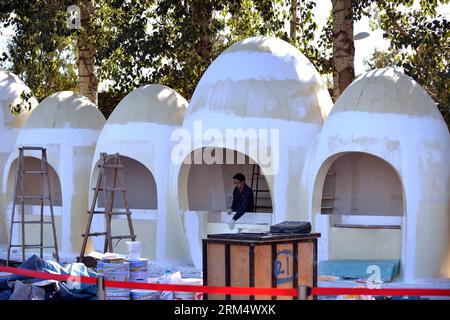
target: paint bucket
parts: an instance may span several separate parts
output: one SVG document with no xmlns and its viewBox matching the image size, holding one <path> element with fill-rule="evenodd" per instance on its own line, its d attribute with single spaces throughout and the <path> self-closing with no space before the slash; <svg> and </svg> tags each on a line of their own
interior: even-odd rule
<svg viewBox="0 0 450 320">
<path fill-rule="evenodd" d="M 132 260 L 128 260 L 130 265 L 130 281 L 133 282 L 138 282 L 147 283 L 148 281 L 148 277 L 149 271 L 148 266 L 149 264 L 148 259 L 141 258 L 141 259 Z"/>
<path fill-rule="evenodd" d="M 130 300 L 130 290 L 128 289 L 122 289 L 110 288 L 106 288 L 106 295 L 105 299 L 108 300 Z"/>
<path fill-rule="evenodd" d="M 174 292 L 174 300 L 195 300 L 196 293 L 192 292 Z"/>
<path fill-rule="evenodd" d="M 116 259 L 112 260 L 106 259 L 108 260 L 103 260 L 100 264 L 101 268 L 103 269 L 102 272 L 106 280 L 117 281 L 129 281 L 130 266 L 129 262 L 127 262 L 121 259 Z M 130 289 L 110 288 L 106 288 L 106 300 L 130 300 Z"/>
<path fill-rule="evenodd" d="M 131 300 L 157 300 L 158 298 L 158 291 L 156 290 L 146 290 L 135 289 L 131 290 Z"/>
<path fill-rule="evenodd" d="M 103 273 L 105 277 L 106 280 L 119 281 L 129 281 L 130 267 L 130 263 L 125 261 L 103 261 Z"/>
<path fill-rule="evenodd" d="M 142 244 L 141 242 L 137 241 L 128 241 L 126 242 L 127 246 L 127 258 L 130 260 L 137 260 L 141 258 Z"/>
</svg>

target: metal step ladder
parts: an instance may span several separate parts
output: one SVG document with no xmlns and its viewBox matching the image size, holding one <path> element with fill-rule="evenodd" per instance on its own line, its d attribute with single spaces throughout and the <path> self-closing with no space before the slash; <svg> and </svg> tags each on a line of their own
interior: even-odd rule
<svg viewBox="0 0 450 320">
<path fill-rule="evenodd" d="M 254 194 L 254 212 L 257 212 L 257 209 L 268 209 L 273 210 L 272 205 L 268 206 L 260 205 L 258 205 L 258 198 L 260 193 L 268 193 L 270 196 L 270 190 L 268 189 L 259 189 L 260 185 L 259 182 L 259 178 L 261 175 L 261 173 L 259 165 L 255 164 L 253 164 L 252 172 L 251 185 L 251 189 L 253 190 Z"/>
<path fill-rule="evenodd" d="M 22 261 L 25 261 L 25 250 L 30 249 L 40 249 L 40 257 L 43 258 L 44 249 L 54 248 L 54 252 L 53 256 L 59 262 L 56 231 L 50 182 L 48 174 L 48 166 L 46 148 L 29 146 L 19 147 L 19 156 L 17 162 L 17 168 L 14 191 L 12 212 L 11 216 L 10 233 L 6 265 L 9 265 L 12 248 L 22 248 Z M 24 151 L 41 151 L 40 170 L 26 170 L 25 167 Z M 25 194 L 25 176 L 30 175 L 40 175 L 40 195 L 33 195 Z M 25 220 L 25 206 L 29 200 L 40 200 L 40 220 Z M 26 225 L 32 225 L 35 224 L 40 224 L 40 244 L 32 244 L 26 243 Z M 51 225 L 52 229 L 54 245 L 44 245 L 44 225 Z M 13 232 L 15 224 L 19 224 L 21 228 L 21 244 L 13 244 Z M 44 218 L 44 206 L 48 206 L 50 210 L 50 220 Z M 16 220 L 16 206 L 20 204 L 20 220 Z M 47 186 L 47 191 L 48 195 L 45 195 L 45 183 Z"/>
<path fill-rule="evenodd" d="M 77 260 L 82 263 L 86 253 L 87 241 L 89 237 L 105 236 L 104 249 L 104 253 L 109 252 L 113 252 L 113 240 L 131 239 L 132 241 L 136 240 L 130 212 L 126 195 L 125 180 L 123 170 L 123 166 L 121 163 L 119 154 L 109 155 L 106 153 L 100 153 L 100 164 L 98 164 L 99 172 L 94 190 L 94 195 L 92 201 L 90 210 L 87 212 L 89 215 L 87 226 L 84 234 L 82 234 L 83 240 L 80 255 Z M 118 216 L 120 215 L 126 215 L 130 234 L 126 235 L 113 236 L 111 226 L 112 216 Z M 90 232 L 93 217 L 98 214 L 105 216 L 106 232 Z M 124 211 L 119 211 L 119 209 L 114 209 L 115 192 L 120 192 Z M 100 190 L 103 192 L 104 207 L 104 211 L 96 210 Z M 108 175 L 111 170 L 112 172 L 111 180 L 112 186 L 107 186 L 108 179 Z"/>
</svg>

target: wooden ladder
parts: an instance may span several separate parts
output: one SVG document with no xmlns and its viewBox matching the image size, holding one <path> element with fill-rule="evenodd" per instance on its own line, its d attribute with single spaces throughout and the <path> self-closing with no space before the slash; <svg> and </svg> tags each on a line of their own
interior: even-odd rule
<svg viewBox="0 0 450 320">
<path fill-rule="evenodd" d="M 54 258 L 59 262 L 56 231 L 50 182 L 48 174 L 48 166 L 46 148 L 40 147 L 25 146 L 19 148 L 19 156 L 17 162 L 17 168 L 13 200 L 10 229 L 10 234 L 6 264 L 9 265 L 11 253 L 11 249 L 17 247 L 22 249 L 22 261 L 25 261 L 25 250 L 30 249 L 40 249 L 40 257 L 43 258 L 43 250 L 49 248 L 54 248 Z M 40 170 L 25 170 L 24 151 L 41 151 Z M 25 175 L 35 175 L 37 174 L 40 176 L 40 195 L 33 195 L 25 194 Z M 40 220 L 25 220 L 25 203 L 30 200 L 40 200 Z M 40 244 L 26 244 L 26 225 L 30 224 L 40 224 Z M 51 224 L 53 235 L 54 245 L 44 246 L 44 224 Z M 21 224 L 21 244 L 13 244 L 13 232 L 15 224 Z M 44 205 L 48 205 L 50 209 L 50 220 L 44 218 Z M 20 220 L 16 220 L 15 213 L 17 204 L 21 206 Z M 48 195 L 45 195 L 45 182 L 47 186 Z M 44 203 L 47 199 L 47 204 Z"/>
<path fill-rule="evenodd" d="M 256 212 L 258 208 L 265 209 L 272 209 L 272 206 L 266 206 L 258 205 L 258 194 L 261 193 L 267 193 L 271 194 L 269 189 L 259 189 L 260 185 L 259 184 L 259 178 L 261 175 L 260 167 L 256 164 L 253 164 L 252 172 L 251 187 L 254 193 L 254 212 Z"/>
<path fill-rule="evenodd" d="M 85 232 L 82 236 L 83 240 L 80 254 L 78 261 L 83 262 L 86 251 L 88 237 L 105 236 L 104 249 L 104 253 L 109 252 L 113 252 L 113 247 L 112 240 L 130 239 L 135 242 L 136 236 L 134 231 L 126 194 L 125 180 L 123 170 L 123 166 L 121 163 L 119 154 L 109 155 L 105 153 L 100 153 L 100 162 L 97 166 L 99 169 L 96 185 L 93 189 L 94 194 L 89 212 L 88 210 L 89 217 Z M 126 235 L 112 236 L 111 231 L 111 226 L 112 216 L 118 216 L 121 215 L 126 215 L 130 234 Z M 106 232 L 90 232 L 93 216 L 97 214 L 101 214 L 105 216 Z M 123 207 L 124 211 L 114 211 L 114 204 L 115 192 L 121 192 Z M 104 211 L 96 210 L 99 192 L 103 191 Z M 111 180 L 112 186 L 107 186 L 109 169 L 112 169 L 112 175 Z M 112 158 L 112 162 L 108 163 Z"/>
</svg>

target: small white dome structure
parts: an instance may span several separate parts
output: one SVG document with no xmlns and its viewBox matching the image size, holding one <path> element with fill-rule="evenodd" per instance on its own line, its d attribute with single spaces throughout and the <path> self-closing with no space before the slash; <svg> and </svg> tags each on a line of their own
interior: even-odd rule
<svg viewBox="0 0 450 320">
<path fill-rule="evenodd" d="M 98 140 L 91 172 L 91 188 L 95 187 L 98 175 L 97 165 L 102 152 L 110 154 L 119 153 L 123 164 L 126 183 L 128 204 L 132 213 L 133 225 L 137 240 L 143 243 L 142 255 L 152 260 L 164 261 L 168 255 L 177 255 L 180 245 L 184 240 L 182 234 L 175 232 L 171 216 L 167 214 L 167 192 L 169 176 L 171 144 L 171 135 L 174 130 L 180 127 L 187 109 L 188 103 L 182 96 L 172 89 L 162 85 L 150 84 L 138 88 L 129 93 L 116 107 L 107 121 Z M 129 235 L 127 220 L 125 216 L 112 218 L 112 232 L 116 235 Z M 104 230 L 104 216 L 94 217 L 93 229 Z M 103 250 L 104 238 L 97 238 L 92 241 L 95 249 Z M 126 253 L 125 241 L 118 243 L 117 252 Z M 116 203 L 119 208 L 123 205 L 121 200 Z M 100 195 L 98 204 L 102 204 L 102 195 Z M 91 189 L 90 203 L 94 195 Z"/>
<path fill-rule="evenodd" d="M 180 156 L 178 163 L 185 162 L 174 166 L 171 176 L 172 197 L 169 202 L 171 211 L 182 217 L 190 258 L 198 268 L 201 264 L 201 240 L 207 233 L 230 232 L 226 223 L 231 217 L 223 213 L 229 208 L 233 189 L 232 175 L 241 171 L 247 178 L 247 185 L 251 184 L 253 166 L 263 174 L 258 188 L 263 187 L 264 191 L 259 192 L 259 202 L 264 206 L 256 213 L 246 214 L 239 220 L 235 230 L 266 230 L 271 223 L 286 220 L 305 220 L 308 212 L 302 212 L 298 209 L 307 205 L 306 181 L 302 180 L 303 167 L 308 149 L 320 131 L 324 118 L 331 108 L 332 102 L 326 87 L 312 63 L 293 46 L 282 40 L 270 37 L 253 37 L 239 42 L 226 49 L 206 70 L 194 92 L 183 126 L 184 133 L 178 135 Z M 184 140 L 184 134 L 190 138 Z"/>
<path fill-rule="evenodd" d="M 312 201 L 311 216 L 316 231 L 322 233 L 319 256 L 322 260 L 333 259 L 401 259 L 402 277 L 409 282 L 415 279 L 436 277 L 441 274 L 447 250 L 449 228 L 450 172 L 450 136 L 446 125 L 435 104 L 422 87 L 408 76 L 391 68 L 370 71 L 357 78 L 341 95 L 327 118 L 319 137 L 316 148 L 308 162 L 308 171 L 311 175 L 309 188 Z"/>
<path fill-rule="evenodd" d="M 22 99 L 23 94 L 27 95 L 31 94 L 30 89 L 14 74 L 8 71 L 0 69 L 0 157 L 0 167 L 3 168 L 7 159 L 13 148 L 18 134 L 29 115 L 38 103 L 33 96 L 26 101 Z M 8 234 L 6 226 L 5 215 L 1 213 L 0 218 L 0 244 L 4 244 L 8 242 Z M 6 201 L 4 193 L 0 193 L 0 212 L 4 213 L 6 209 L 5 204 Z M 22 110 L 17 114 L 13 114 L 10 109 L 17 106 Z M 3 178 L 3 171 L 0 171 L 0 182 Z"/>
<path fill-rule="evenodd" d="M 64 91 L 53 94 L 42 101 L 36 108 L 26 122 L 17 139 L 13 150 L 7 160 L 3 173 L 2 189 L 7 191 L 7 215 L 11 214 L 15 178 L 18 153 L 18 147 L 25 146 L 37 146 L 47 148 L 47 156 L 50 169 L 50 176 L 53 198 L 56 203 L 54 207 L 60 257 L 74 257 L 78 255 L 81 241 L 87 219 L 88 201 L 88 193 L 90 169 L 98 136 L 106 120 L 96 106 L 87 98 L 77 93 L 69 91 Z M 41 151 L 26 151 L 25 156 L 25 168 L 32 168 L 40 165 Z M 36 194 L 40 193 L 39 177 L 26 179 L 25 188 Z M 39 214 L 39 205 L 27 206 L 26 215 Z M 39 239 L 38 228 L 36 234 L 27 234 L 27 242 Z M 47 244 L 52 242 L 52 235 L 48 233 L 43 236 Z M 20 236 L 17 229 L 13 236 Z M 48 208 L 45 213 L 49 214 Z"/>
</svg>

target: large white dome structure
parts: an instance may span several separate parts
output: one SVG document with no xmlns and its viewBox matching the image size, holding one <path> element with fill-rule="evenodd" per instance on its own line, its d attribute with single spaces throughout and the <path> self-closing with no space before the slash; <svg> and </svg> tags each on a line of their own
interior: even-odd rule
<svg viewBox="0 0 450 320">
<path fill-rule="evenodd" d="M 419 84 L 404 74 L 391 68 L 372 70 L 360 76 L 344 91 L 335 104 L 326 120 L 315 148 L 308 160 L 308 170 L 310 177 L 309 189 L 311 202 L 310 216 L 316 231 L 322 233 L 319 256 L 322 260 L 331 259 L 401 259 L 402 278 L 410 282 L 416 279 L 438 277 L 441 273 L 447 250 L 449 229 L 450 171 L 450 138 L 447 126 L 433 101 Z"/>
<path fill-rule="evenodd" d="M 60 257 L 75 257 L 78 253 L 87 218 L 88 202 L 88 193 L 90 170 L 98 136 L 105 122 L 105 118 L 95 105 L 87 98 L 77 93 L 69 91 L 62 91 L 49 96 L 38 105 L 27 120 L 19 135 L 4 167 L 3 172 L 2 188 L 6 194 L 7 208 L 7 215 L 11 214 L 14 184 L 18 154 L 18 148 L 22 146 L 35 146 L 47 148 L 47 156 L 50 169 L 50 177 L 55 208 L 55 216 L 60 253 Z M 25 168 L 39 168 L 41 155 L 41 151 L 27 151 L 25 155 Z M 26 179 L 25 189 L 36 194 L 40 193 L 39 177 Z M 36 203 L 26 208 L 26 215 L 32 215 L 39 214 L 39 205 Z M 39 231 L 37 227 L 34 233 L 27 233 L 27 241 L 34 241 L 39 244 Z M 45 243 L 52 243 L 51 232 L 44 234 Z M 20 237 L 18 228 L 14 233 L 14 237 Z M 47 208 L 45 214 L 50 214 Z"/>
<path fill-rule="evenodd" d="M 31 91 L 16 75 L 6 70 L 0 69 L 0 157 L 0 167 L 3 168 L 8 157 L 14 146 L 15 141 L 20 130 L 32 111 L 38 103 L 36 99 L 32 96 L 26 100 L 23 99 L 24 95 L 30 95 Z M 0 244 L 4 244 L 8 242 L 6 223 L 4 213 L 0 217 Z M 0 212 L 5 212 L 5 203 L 6 201 L 4 193 L 0 193 Z M 20 108 L 20 112 L 14 115 L 10 108 Z M 3 179 L 3 172 L 0 170 L 0 179 Z"/>
<path fill-rule="evenodd" d="M 174 137 L 179 141 L 175 154 L 179 155 L 178 164 L 174 165 L 171 172 L 171 189 L 170 210 L 180 217 L 187 240 L 186 247 L 193 262 L 199 267 L 201 262 L 201 240 L 207 233 L 230 232 L 226 223 L 229 218 L 224 212 L 230 205 L 232 191 L 233 173 L 241 172 L 246 176 L 247 184 L 251 182 L 253 168 L 262 172 L 259 183 L 264 190 L 259 193 L 260 211 L 244 215 L 238 222 L 236 229 L 249 230 L 266 230 L 271 223 L 287 220 L 305 220 L 309 214 L 298 209 L 307 205 L 306 181 L 302 177 L 305 158 L 310 146 L 320 131 L 324 118 L 331 108 L 332 102 L 326 87 L 312 63 L 293 46 L 282 40 L 270 37 L 253 37 L 234 44 L 224 51 L 210 66 L 201 78 L 190 102 L 188 112 L 183 123 L 183 131 Z M 190 139 L 183 139 L 185 133 Z M 219 158 L 224 156 L 222 164 Z"/>
<path fill-rule="evenodd" d="M 171 147 L 172 149 L 171 135 L 174 130 L 180 128 L 189 103 L 179 94 L 172 89 L 162 85 L 150 84 L 138 88 L 129 93 L 116 107 L 107 121 L 99 137 L 91 170 L 91 188 L 95 187 L 98 175 L 97 165 L 102 152 L 110 154 L 119 153 L 124 169 L 129 207 L 132 213 L 133 225 L 137 238 L 143 245 L 142 253 L 144 257 L 162 262 L 169 256 L 177 256 L 180 246 L 184 241 L 181 233 L 175 232 L 173 218 L 167 211 L 167 200 Z M 115 235 L 122 235 L 129 234 L 126 217 L 113 217 L 112 230 Z M 104 230 L 104 216 L 94 217 L 93 229 Z M 103 250 L 103 244 L 104 238 L 98 238 L 92 242 L 96 249 Z M 117 246 L 117 252 L 126 253 L 125 241 Z M 123 202 L 117 201 L 116 206 L 121 207 Z M 91 189 L 90 202 L 94 193 Z M 104 201 L 100 198 L 100 204 Z"/>
</svg>

